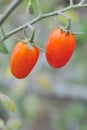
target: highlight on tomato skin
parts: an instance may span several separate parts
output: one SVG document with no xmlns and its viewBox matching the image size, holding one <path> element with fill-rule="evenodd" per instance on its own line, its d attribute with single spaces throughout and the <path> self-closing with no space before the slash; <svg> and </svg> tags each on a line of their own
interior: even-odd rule
<svg viewBox="0 0 87 130">
<path fill-rule="evenodd" d="M 27 44 L 23 42 L 18 42 L 14 48 L 13 49 L 10 60 L 10 66 L 11 72 L 13 75 L 15 77 L 19 79 L 25 78 L 32 70 L 36 64 L 39 57 L 39 49 L 37 47 L 33 46 L 31 47 L 33 48 L 29 48 Z"/>
<path fill-rule="evenodd" d="M 46 59 L 49 65 L 54 68 L 60 68 L 64 66 L 70 59 L 74 51 L 76 44 L 75 36 L 73 34 L 69 33 L 66 32 L 61 30 L 60 28 L 57 28 L 51 32 L 48 38 L 46 45 L 46 54 L 45 52 Z"/>
</svg>

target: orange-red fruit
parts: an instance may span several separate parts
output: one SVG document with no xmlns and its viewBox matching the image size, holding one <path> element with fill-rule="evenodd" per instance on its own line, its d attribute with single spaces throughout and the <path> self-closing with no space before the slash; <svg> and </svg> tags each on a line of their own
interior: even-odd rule
<svg viewBox="0 0 87 130">
<path fill-rule="evenodd" d="M 53 30 L 49 36 L 46 44 L 46 58 L 48 63 L 51 67 L 58 68 L 62 67 L 68 62 L 71 57 L 75 47 L 76 42 L 75 44 L 75 39 L 74 35 L 61 30 L 62 29 L 58 28 L 54 30 Z"/>
<path fill-rule="evenodd" d="M 19 79 L 26 77 L 31 71 L 35 65 L 38 59 L 39 55 L 39 49 L 37 47 L 33 46 L 31 47 L 33 48 L 29 48 L 27 44 L 23 42 L 18 42 L 14 48 L 11 55 L 10 64 L 11 71 L 14 76 Z"/>
</svg>

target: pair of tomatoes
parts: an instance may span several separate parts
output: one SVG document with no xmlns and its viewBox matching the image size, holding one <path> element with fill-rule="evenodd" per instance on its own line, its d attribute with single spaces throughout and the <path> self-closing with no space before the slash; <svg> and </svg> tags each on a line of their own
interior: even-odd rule
<svg viewBox="0 0 87 130">
<path fill-rule="evenodd" d="M 48 63 L 51 67 L 56 68 L 60 68 L 64 66 L 69 60 L 72 55 L 73 52 L 75 47 L 75 38 L 73 34 L 69 33 L 68 33 L 64 31 L 59 28 L 58 28 L 54 30 L 53 30 L 49 36 L 46 44 L 46 51 L 45 55 Z M 28 45 L 24 42 L 18 42 L 14 48 L 12 52 L 11 58 L 10 61 L 10 66 L 12 74 L 17 78 L 21 79 L 22 78 L 26 77 L 31 71 L 34 67 L 38 59 L 39 55 L 39 50 L 36 46 L 32 46 L 32 48 L 29 48 Z"/>
</svg>

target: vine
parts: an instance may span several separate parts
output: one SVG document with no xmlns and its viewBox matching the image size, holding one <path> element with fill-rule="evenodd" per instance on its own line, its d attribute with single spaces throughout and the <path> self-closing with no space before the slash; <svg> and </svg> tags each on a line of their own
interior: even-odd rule
<svg viewBox="0 0 87 130">
<path fill-rule="evenodd" d="M 44 14 L 44 12 L 43 14 L 38 0 L 36 0 L 38 8 L 39 13 L 37 17 L 21 26 L 20 26 L 17 28 L 7 33 L 3 36 L 1 38 L 2 41 L 4 41 L 16 33 L 22 30 L 24 30 L 22 29 L 29 27 L 26 25 L 30 25 L 28 24 L 32 25 L 39 21 L 44 19 L 50 17 L 58 15 L 61 15 L 66 18 L 68 22 L 66 27 L 69 28 L 71 22 L 71 18 L 70 20 L 69 16 L 65 15 L 64 12 L 66 12 L 70 10 L 84 7 L 87 7 L 87 3 L 86 5 L 85 0 L 81 0 L 78 4 L 74 4 L 73 1 L 74 0 L 70 0 L 70 4 L 66 7 L 60 10 L 56 10 L 52 12 Z M 2 25 L 7 18 L 15 8 L 16 8 L 18 4 L 19 4 L 24 0 L 14 0 L 14 1 L 2 15 L 1 19 L 0 20 L 0 27 Z M 72 32 L 75 34 L 83 34 L 85 33 L 80 33 L 79 31 L 78 33 Z M 30 7 L 31 4 L 28 3 L 28 7 Z M 33 2 L 30 0 L 29 0 L 29 2 Z"/>
</svg>

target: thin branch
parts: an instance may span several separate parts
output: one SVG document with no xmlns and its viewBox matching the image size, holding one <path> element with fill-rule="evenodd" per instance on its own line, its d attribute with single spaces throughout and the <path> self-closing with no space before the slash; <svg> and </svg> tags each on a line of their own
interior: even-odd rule
<svg viewBox="0 0 87 130">
<path fill-rule="evenodd" d="M 29 0 L 26 11 L 27 16 L 28 15 L 33 14 L 33 9 L 32 0 Z"/>
<path fill-rule="evenodd" d="M 64 12 L 71 10 L 72 9 L 76 9 L 80 8 L 87 7 L 87 4 L 75 4 L 77 5 L 69 6 L 59 11 Z"/>
<path fill-rule="evenodd" d="M 0 27 L 3 23 L 12 12 L 23 0 L 14 0 L 7 9 L 2 16 L 0 20 Z"/>
<path fill-rule="evenodd" d="M 71 18 L 67 15 L 59 11 L 57 11 L 58 13 L 59 14 L 66 18 L 68 22 L 67 23 L 66 27 L 62 29 L 67 30 L 69 30 L 66 32 L 70 32 L 69 31 L 71 24 Z"/>
<path fill-rule="evenodd" d="M 35 34 L 35 30 L 33 26 L 29 24 L 27 24 L 28 28 L 32 29 L 31 30 L 31 34 L 32 33 L 30 38 L 29 41 L 30 43 L 31 41 L 31 45 L 33 43 Z"/>
<path fill-rule="evenodd" d="M 85 1 L 86 0 L 81 0 L 79 4 L 83 4 Z"/>
<path fill-rule="evenodd" d="M 37 22 L 41 19 L 44 19 L 40 16 L 38 16 L 38 17 L 31 21 L 27 23 L 26 23 L 23 25 L 15 29 L 8 33 L 7 33 L 5 37 L 1 38 L 2 40 L 3 41 L 10 37 L 11 36 L 24 29 L 25 28 L 27 28 L 27 24 L 31 24 L 32 25 Z"/>
<path fill-rule="evenodd" d="M 8 33 L 7 33 L 5 37 L 2 37 L 2 39 L 3 41 L 10 37 L 16 33 L 22 30 L 24 30 L 22 29 L 27 27 L 27 24 L 31 24 L 32 25 L 36 23 L 41 20 L 49 17 L 58 15 L 58 12 L 62 12 L 60 13 L 66 12 L 72 9 L 82 8 L 83 7 L 87 7 L 87 4 L 81 4 L 83 5 L 80 4 L 76 4 L 78 5 L 69 6 L 63 9 L 58 11 L 57 9 L 56 11 L 44 14 L 43 14 L 39 16 L 27 23 L 26 23 L 23 25 L 19 27 Z"/>
<path fill-rule="evenodd" d="M 38 8 L 39 14 L 40 16 L 42 13 L 42 11 L 40 5 L 39 0 L 36 0 Z"/>
<path fill-rule="evenodd" d="M 1 26 L 0 28 L 3 36 L 5 37 L 5 32 L 3 27 Z"/>
<path fill-rule="evenodd" d="M 70 6 L 73 6 L 73 0 L 70 0 Z"/>
</svg>

